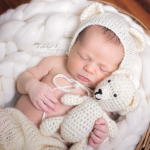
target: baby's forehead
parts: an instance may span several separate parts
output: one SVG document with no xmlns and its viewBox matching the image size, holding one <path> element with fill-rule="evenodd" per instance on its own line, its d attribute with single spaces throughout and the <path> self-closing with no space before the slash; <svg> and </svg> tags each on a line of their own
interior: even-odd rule
<svg viewBox="0 0 150 150">
<path fill-rule="evenodd" d="M 81 42 L 85 42 L 88 38 L 92 38 L 90 37 L 96 35 L 99 33 L 100 35 L 101 30 L 102 30 L 99 25 L 92 25 L 87 27 L 83 30 L 81 31 L 83 32 L 80 32 L 77 38 L 77 42 L 79 40 Z"/>
<path fill-rule="evenodd" d="M 85 29 L 83 29 L 89 31 L 87 32 L 91 32 L 98 31 L 99 30 L 100 32 L 101 26 L 97 25 L 92 25 L 90 26 L 89 26 Z"/>
<path fill-rule="evenodd" d="M 78 39 L 81 43 L 86 42 L 92 38 L 96 37 L 97 38 L 102 38 L 105 42 L 113 44 L 118 46 L 119 44 L 119 46 L 123 44 L 121 42 L 120 40 L 116 34 L 111 30 L 103 26 L 97 25 L 92 25 L 87 27 L 83 30 L 81 31 L 83 32 L 80 32 L 77 38 L 77 41 Z"/>
</svg>

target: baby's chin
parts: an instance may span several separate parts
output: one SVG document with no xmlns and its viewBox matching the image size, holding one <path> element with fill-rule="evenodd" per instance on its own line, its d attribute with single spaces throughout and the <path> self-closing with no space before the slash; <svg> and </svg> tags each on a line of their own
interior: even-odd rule
<svg viewBox="0 0 150 150">
<path fill-rule="evenodd" d="M 93 90 L 95 89 L 96 85 L 87 83 L 83 82 L 85 83 L 80 83 L 83 85 L 88 87 Z"/>
</svg>

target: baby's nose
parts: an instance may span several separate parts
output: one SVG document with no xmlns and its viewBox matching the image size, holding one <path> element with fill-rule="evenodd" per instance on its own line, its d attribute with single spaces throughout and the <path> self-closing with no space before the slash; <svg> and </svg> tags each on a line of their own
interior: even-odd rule
<svg viewBox="0 0 150 150">
<path fill-rule="evenodd" d="M 87 64 L 84 66 L 84 70 L 89 73 L 92 74 L 94 74 L 96 70 L 96 68 L 95 64 Z"/>
</svg>

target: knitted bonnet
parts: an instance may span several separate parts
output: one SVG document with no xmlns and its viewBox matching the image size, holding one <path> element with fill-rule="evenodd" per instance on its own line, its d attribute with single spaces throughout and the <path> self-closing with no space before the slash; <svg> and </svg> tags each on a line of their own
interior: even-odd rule
<svg viewBox="0 0 150 150">
<path fill-rule="evenodd" d="M 129 69 L 129 68 L 133 61 L 136 52 L 142 52 L 145 46 L 145 40 L 142 34 L 138 31 L 129 25 L 129 23 L 121 16 L 120 16 L 116 13 L 109 11 L 104 11 L 101 3 L 93 3 L 85 9 L 82 13 L 80 18 L 81 22 L 72 39 L 68 54 L 70 53 L 73 46 L 80 32 L 86 28 L 87 27 L 93 25 L 99 25 L 107 28 L 114 32 L 116 35 L 120 40 L 124 48 L 124 57 L 119 67 L 120 68 L 124 68 Z"/>
</svg>

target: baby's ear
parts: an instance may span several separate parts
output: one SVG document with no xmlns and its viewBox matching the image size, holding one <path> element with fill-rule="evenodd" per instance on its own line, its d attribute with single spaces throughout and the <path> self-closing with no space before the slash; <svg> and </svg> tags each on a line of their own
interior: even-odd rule
<svg viewBox="0 0 150 150">
<path fill-rule="evenodd" d="M 140 100 L 139 93 L 136 91 L 133 96 L 133 98 L 131 102 L 125 109 L 128 113 L 129 112 L 135 110 L 139 104 Z"/>
</svg>

